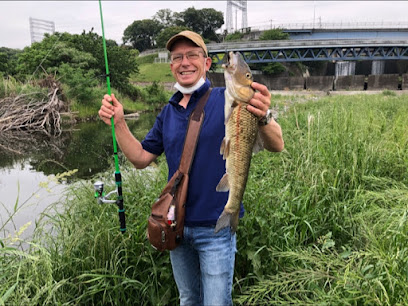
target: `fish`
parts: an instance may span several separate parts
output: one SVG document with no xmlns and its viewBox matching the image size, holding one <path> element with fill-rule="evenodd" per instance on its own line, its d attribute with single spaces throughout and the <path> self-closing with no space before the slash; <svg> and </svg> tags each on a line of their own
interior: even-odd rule
<svg viewBox="0 0 408 306">
<path fill-rule="evenodd" d="M 252 73 L 248 65 L 239 52 L 228 52 L 228 63 L 221 65 L 224 69 L 224 76 L 226 85 L 224 110 L 225 114 L 225 136 L 221 144 L 220 153 L 226 161 L 226 171 L 217 186 L 216 191 L 221 192 L 225 192 L 229 191 L 228 199 L 221 214 L 218 219 L 215 228 L 215 234 L 224 228 L 229 227 L 234 234 L 238 228 L 240 207 L 246 187 L 253 150 L 258 138 L 258 117 L 247 110 L 247 106 L 255 92 L 251 85 L 253 81 Z"/>
</svg>

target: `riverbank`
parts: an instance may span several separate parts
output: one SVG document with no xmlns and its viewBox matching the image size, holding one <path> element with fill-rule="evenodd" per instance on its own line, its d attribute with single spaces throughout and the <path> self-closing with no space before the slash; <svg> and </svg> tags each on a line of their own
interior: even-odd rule
<svg viewBox="0 0 408 306">
<path fill-rule="evenodd" d="M 406 223 L 406 205 L 408 201 L 407 138 L 405 130 L 408 125 L 408 101 L 405 97 L 384 92 L 376 95 L 304 95 L 301 100 L 297 95 L 276 95 L 277 108 L 283 107 L 286 101 L 295 101 L 279 118 L 285 141 L 285 151 L 274 154 L 263 151 L 253 157 L 249 178 L 244 198 L 245 216 L 240 222 L 237 234 L 238 251 L 236 257 L 233 297 L 235 305 L 254 305 L 275 303 L 288 304 L 402 304 L 408 299 L 406 288 L 408 227 Z M 4 276 L 0 281 L 0 294 L 5 304 L 25 304 L 26 300 L 33 304 L 134 304 L 135 299 L 143 304 L 165 305 L 176 304 L 178 299 L 168 254 L 162 254 L 151 248 L 146 238 L 146 223 L 150 207 L 166 182 L 167 170 L 163 158 L 159 158 L 155 171 L 148 174 L 127 164 L 122 167 L 123 190 L 127 219 L 127 233 L 120 233 L 116 206 L 98 205 L 94 199 L 92 181 L 86 181 L 68 188 L 67 197 L 54 204 L 65 209 L 64 214 L 51 215 L 48 210 L 38 225 L 30 250 L 22 252 L 11 244 L 12 237 L 0 240 L 0 268 Z M 115 184 L 112 178 L 105 183 L 106 190 L 114 190 Z"/>
</svg>

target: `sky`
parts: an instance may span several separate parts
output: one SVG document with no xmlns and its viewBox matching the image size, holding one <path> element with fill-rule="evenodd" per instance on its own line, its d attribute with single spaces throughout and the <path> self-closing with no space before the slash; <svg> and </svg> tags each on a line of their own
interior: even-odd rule
<svg viewBox="0 0 408 306">
<path fill-rule="evenodd" d="M 248 26 L 254 29 L 265 29 L 284 24 L 315 24 L 336 23 L 340 24 L 353 23 L 380 23 L 387 24 L 391 22 L 395 24 L 400 23 L 402 27 L 408 28 L 408 1 L 257 1 L 247 0 L 247 12 Z M 0 1 L 0 20 L 1 24 L 0 39 L 0 47 L 4 47 L 22 49 L 31 44 L 30 28 L 29 17 L 55 22 L 55 31 L 79 34 L 84 30 L 88 32 L 93 28 L 95 33 L 102 34 L 98 0 L 91 1 Z M 169 9 L 173 12 L 181 12 L 190 7 L 197 9 L 210 8 L 223 12 L 225 22 L 227 1 L 102 1 L 105 35 L 107 39 L 114 39 L 121 45 L 124 30 L 136 20 L 152 19 L 156 12 L 162 9 Z M 242 12 L 233 10 L 234 26 L 241 27 Z"/>
</svg>

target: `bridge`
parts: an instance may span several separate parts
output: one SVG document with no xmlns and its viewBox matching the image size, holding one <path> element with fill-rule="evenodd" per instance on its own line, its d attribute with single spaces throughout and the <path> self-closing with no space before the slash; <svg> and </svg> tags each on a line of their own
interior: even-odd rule
<svg viewBox="0 0 408 306">
<path fill-rule="evenodd" d="M 219 65 L 223 63 L 224 55 L 229 51 L 236 51 L 241 53 L 247 63 L 291 62 L 316 61 L 347 61 L 370 60 L 408 60 L 408 40 L 395 39 L 376 38 L 378 39 L 343 39 L 321 40 L 287 40 L 234 42 L 210 44 L 207 45 L 209 55 L 215 64 Z"/>
</svg>

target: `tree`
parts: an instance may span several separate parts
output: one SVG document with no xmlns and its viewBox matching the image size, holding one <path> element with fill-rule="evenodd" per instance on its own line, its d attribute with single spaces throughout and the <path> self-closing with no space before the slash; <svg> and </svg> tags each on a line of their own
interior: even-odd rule
<svg viewBox="0 0 408 306">
<path fill-rule="evenodd" d="M 0 47 L 0 59 L 0 74 L 2 74 L 6 76 L 10 75 L 11 76 L 15 75 L 16 71 L 18 53 L 19 55 L 22 51 L 23 50 L 9 48 L 5 47 Z"/>
<path fill-rule="evenodd" d="M 50 35 L 46 34 L 46 37 L 40 42 L 33 43 L 30 47 L 26 47 L 18 57 L 17 73 L 21 80 L 36 73 L 40 75 L 45 72 L 48 73 L 57 73 L 58 77 L 64 77 L 66 80 L 70 78 L 79 78 L 88 79 L 89 85 L 92 86 L 94 78 L 100 82 L 105 82 L 105 67 L 102 37 L 91 31 L 87 33 L 84 30 L 82 34 L 57 33 Z M 139 70 L 135 59 L 136 56 L 132 50 L 118 46 L 116 42 L 112 40 L 106 40 L 109 67 L 112 86 L 122 90 L 126 93 L 130 90 L 129 75 Z M 72 80 L 72 84 L 80 83 Z"/>
<path fill-rule="evenodd" d="M 135 48 L 141 52 L 148 49 L 152 49 L 156 47 L 156 37 L 162 28 L 161 24 L 157 20 L 147 19 L 142 20 L 136 20 L 129 26 L 125 29 L 123 39 L 124 44 L 129 43 Z"/>
<path fill-rule="evenodd" d="M 157 37 L 157 47 L 162 48 L 164 48 L 168 40 L 173 36 L 177 34 L 182 31 L 187 30 L 192 30 L 188 28 L 183 26 L 171 26 L 173 27 L 169 27 L 162 30 Z"/>
<path fill-rule="evenodd" d="M 5 75 L 8 69 L 7 60 L 7 54 L 2 52 L 0 52 L 0 76 L 1 76 Z"/>
<path fill-rule="evenodd" d="M 223 14 L 223 13 L 214 9 L 210 8 L 205 8 L 201 10 L 201 14 L 202 14 L 205 21 L 203 24 L 202 34 L 204 38 L 211 40 L 217 41 L 219 39 L 218 38 L 215 32 L 218 28 L 219 30 L 224 23 Z"/>
<path fill-rule="evenodd" d="M 201 10 L 197 10 L 193 7 L 191 7 L 182 12 L 177 15 L 176 21 L 180 26 L 183 25 L 202 35 L 204 39 L 211 40 L 217 40 L 217 36 L 215 32 L 218 29 L 224 24 L 223 13 L 211 8 L 206 8 Z"/>
<path fill-rule="evenodd" d="M 161 9 L 153 16 L 153 20 L 157 21 L 160 25 L 164 28 L 175 26 L 175 19 L 171 10 L 169 9 Z"/>
</svg>

